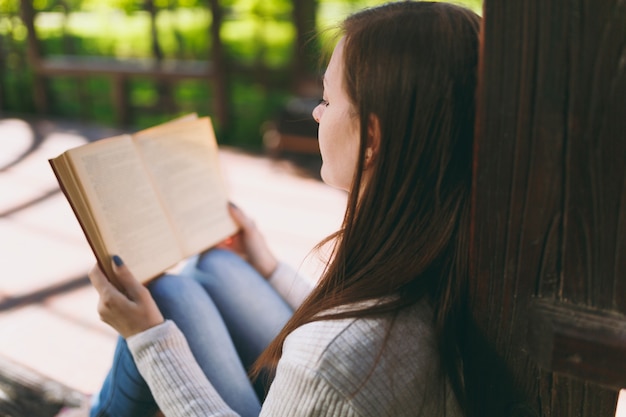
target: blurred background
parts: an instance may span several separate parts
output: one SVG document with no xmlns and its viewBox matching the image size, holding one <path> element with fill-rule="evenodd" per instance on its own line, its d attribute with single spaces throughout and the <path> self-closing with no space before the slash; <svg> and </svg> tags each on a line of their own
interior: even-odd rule
<svg viewBox="0 0 626 417">
<path fill-rule="evenodd" d="M 94 260 L 47 164 L 47 159 L 71 147 L 126 131 L 136 131 L 190 112 L 212 116 L 234 201 L 253 213 L 278 255 L 297 264 L 317 242 L 339 226 L 345 205 L 345 195 L 320 183 L 318 178 L 283 175 L 266 156 L 285 152 L 319 160 L 316 136 L 317 127 L 309 113 L 321 97 L 320 75 L 334 44 L 333 28 L 351 12 L 385 2 L 378 0 L 0 0 L 0 227 L 0 264 L 4 272 L 0 287 L 0 359 L 15 362 L 84 393 L 95 392 L 108 369 L 117 335 L 98 319 L 95 309 L 97 300 L 84 273 Z M 482 0 L 455 0 L 481 14 Z M 0 409 L 6 401 L 8 383 L 0 381 Z"/>
<path fill-rule="evenodd" d="M 213 116 L 220 143 L 256 150 L 277 147 L 277 137 L 271 133 L 286 119 L 299 117 L 315 105 L 321 94 L 319 79 L 323 66 L 320 55 L 332 49 L 332 28 L 348 14 L 361 8 L 383 3 L 379 0 L 27 0 L 0 0 L 0 112 L 12 114 L 36 114 L 136 130 L 170 119 L 177 115 L 192 112 Z M 293 126 L 299 136 L 310 136 L 311 125 Z M 481 13 L 481 0 L 458 1 Z"/>
</svg>

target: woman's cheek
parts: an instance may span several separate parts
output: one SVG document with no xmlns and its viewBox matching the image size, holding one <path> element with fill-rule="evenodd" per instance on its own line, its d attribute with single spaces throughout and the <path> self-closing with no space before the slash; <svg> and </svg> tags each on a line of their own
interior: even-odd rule
<svg viewBox="0 0 626 417">
<path fill-rule="evenodd" d="M 336 144 L 332 140 L 326 125 L 320 124 L 318 134 L 319 147 L 322 160 L 322 163 L 320 175 L 325 183 L 333 187 L 338 187 L 339 185 L 336 180 L 337 160 L 341 158 L 337 154 Z"/>
</svg>

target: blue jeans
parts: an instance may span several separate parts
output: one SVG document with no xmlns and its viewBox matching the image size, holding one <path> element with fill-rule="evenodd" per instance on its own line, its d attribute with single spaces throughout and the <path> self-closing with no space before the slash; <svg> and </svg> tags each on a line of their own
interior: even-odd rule
<svg viewBox="0 0 626 417">
<path fill-rule="evenodd" d="M 265 389 L 261 378 L 256 386 L 252 385 L 247 375 L 248 369 L 278 333 L 292 314 L 292 309 L 252 267 L 237 255 L 227 250 L 214 249 L 193 261 L 178 275 L 164 275 L 147 286 L 165 318 L 174 321 L 186 337 L 194 357 L 209 380 L 229 406 L 242 416 L 258 416 Z M 139 372 L 124 340 L 119 338 L 116 348 L 112 366 L 99 393 L 93 396 L 90 416 L 139 417 L 153 417 L 158 409 L 148 387 Z"/>
</svg>

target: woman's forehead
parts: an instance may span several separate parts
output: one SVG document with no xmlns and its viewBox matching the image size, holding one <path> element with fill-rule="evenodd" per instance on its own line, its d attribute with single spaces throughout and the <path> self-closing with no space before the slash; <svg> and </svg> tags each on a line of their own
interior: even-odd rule
<svg viewBox="0 0 626 417">
<path fill-rule="evenodd" d="M 341 71 L 343 64 L 343 60 L 344 38 L 341 38 L 335 47 L 333 52 L 329 63 L 325 73 L 323 77 L 323 82 L 325 87 L 333 86 L 334 85 L 341 80 Z"/>
</svg>

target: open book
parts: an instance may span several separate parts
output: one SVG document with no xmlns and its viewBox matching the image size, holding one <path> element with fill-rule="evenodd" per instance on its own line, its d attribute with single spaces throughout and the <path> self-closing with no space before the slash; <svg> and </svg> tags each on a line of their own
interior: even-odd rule
<svg viewBox="0 0 626 417">
<path fill-rule="evenodd" d="M 68 150 L 50 161 L 54 173 L 82 228 L 100 266 L 108 277 L 112 279 L 111 255 L 118 254 L 137 279 L 146 283 L 185 258 L 208 249 L 236 232 L 237 227 L 228 214 L 228 197 L 218 160 L 218 149 L 211 121 L 208 117 L 199 118 L 194 114 L 129 135 L 123 135 L 100 140 Z"/>
</svg>

